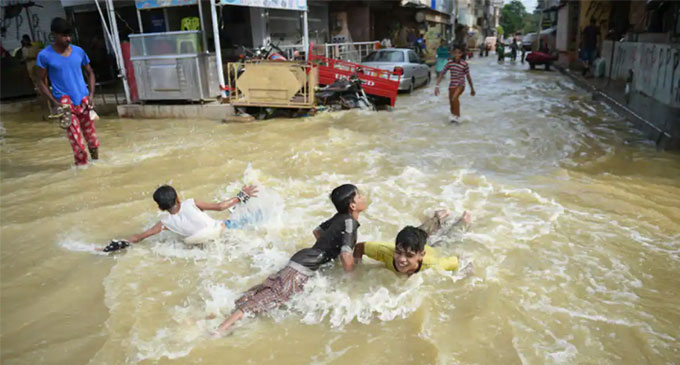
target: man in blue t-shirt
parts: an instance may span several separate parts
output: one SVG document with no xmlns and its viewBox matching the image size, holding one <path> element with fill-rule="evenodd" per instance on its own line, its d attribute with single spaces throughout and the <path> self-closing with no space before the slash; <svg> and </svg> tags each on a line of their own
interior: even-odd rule
<svg viewBox="0 0 680 365">
<path fill-rule="evenodd" d="M 38 87 L 40 91 L 54 106 L 59 107 L 63 116 L 62 127 L 67 128 L 67 134 L 73 150 L 76 165 L 87 165 L 88 158 L 83 143 L 83 134 L 87 143 L 92 159 L 97 160 L 99 143 L 97 139 L 94 121 L 98 118 L 94 110 L 93 98 L 95 87 L 95 76 L 88 57 L 82 48 L 70 44 L 71 40 L 72 27 L 65 19 L 55 18 L 50 25 L 54 41 L 52 45 L 48 46 L 37 55 L 38 76 Z M 87 73 L 89 83 L 86 85 L 82 71 L 83 67 Z M 47 81 L 48 76 L 52 86 L 51 93 Z"/>
</svg>

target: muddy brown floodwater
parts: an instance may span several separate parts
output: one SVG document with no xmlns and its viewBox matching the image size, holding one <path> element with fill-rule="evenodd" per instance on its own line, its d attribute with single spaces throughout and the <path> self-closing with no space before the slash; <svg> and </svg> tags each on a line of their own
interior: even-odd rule
<svg viewBox="0 0 680 365">
<path fill-rule="evenodd" d="M 659 151 L 623 119 L 556 72 L 527 72 L 518 65 L 498 65 L 490 58 L 470 62 L 478 96 L 462 96 L 463 123 L 449 126 L 446 96 L 433 96 L 433 85 L 399 97 L 395 111 L 374 113 L 351 111 L 299 119 L 227 125 L 205 120 L 126 120 L 104 117 L 98 124 L 101 160 L 83 169 L 73 168 L 69 144 L 58 126 L 38 121 L 35 115 L 4 114 L 1 165 L 1 335 L 3 364 L 203 363 L 208 364 L 407 364 L 680 363 L 680 154 Z M 370 196 L 370 207 L 360 219 L 359 240 L 393 240 L 400 227 L 414 223 L 437 207 L 473 213 L 473 227 L 442 249 L 476 266 L 473 275 L 428 271 L 404 280 L 368 260 L 352 275 L 344 275 L 337 266 L 310 280 L 304 294 L 270 315 L 242 321 L 231 335 L 216 340 L 205 334 L 231 312 L 235 297 L 280 268 L 297 249 L 313 244 L 311 230 L 334 212 L 327 195 L 335 185 L 353 181 Z M 159 213 L 150 195 L 159 184 L 172 183 L 182 195 L 210 201 L 234 195 L 242 183 L 259 182 L 264 192 L 249 208 L 264 211 L 265 221 L 259 227 L 231 231 L 221 240 L 200 249 L 186 249 L 178 238 L 164 233 L 116 256 L 97 255 L 92 250 L 114 237 L 126 237 L 156 223 Z M 229 212 L 217 212 L 213 217 L 228 218 Z"/>
</svg>

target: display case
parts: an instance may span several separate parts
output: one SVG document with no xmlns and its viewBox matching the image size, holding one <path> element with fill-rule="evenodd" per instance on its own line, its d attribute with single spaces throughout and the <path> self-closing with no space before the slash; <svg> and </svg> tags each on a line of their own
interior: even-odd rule
<svg viewBox="0 0 680 365">
<path fill-rule="evenodd" d="M 135 34 L 129 34 L 131 60 L 134 69 L 140 100 L 184 100 L 197 101 L 215 99 L 220 93 L 219 84 L 214 81 L 218 79 L 216 58 L 215 54 L 210 54 L 202 50 L 201 31 L 178 31 L 170 32 Z"/>
</svg>

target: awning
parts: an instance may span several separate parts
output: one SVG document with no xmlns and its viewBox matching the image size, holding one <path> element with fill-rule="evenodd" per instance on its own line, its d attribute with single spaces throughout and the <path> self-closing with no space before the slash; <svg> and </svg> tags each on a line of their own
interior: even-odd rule
<svg viewBox="0 0 680 365">
<path fill-rule="evenodd" d="M 7 7 L 17 5 L 27 5 L 28 7 L 29 0 L 0 0 L 0 6 L 3 7 Z"/>
<path fill-rule="evenodd" d="M 191 5 L 196 5 L 198 0 L 135 0 L 136 8 L 139 9 L 149 9 L 171 7 Z"/>
<path fill-rule="evenodd" d="M 554 27 L 549 28 L 545 29 L 540 32 L 541 35 L 546 35 L 551 34 L 556 32 L 556 28 Z"/>
<path fill-rule="evenodd" d="M 444 24 L 451 24 L 451 18 L 450 16 L 446 14 L 434 13 L 427 12 L 425 15 L 425 20 L 429 22 L 439 23 Z"/>
<path fill-rule="evenodd" d="M 415 7 L 424 8 L 429 6 L 426 4 L 426 0 L 401 0 L 401 6 L 406 7 Z"/>
<path fill-rule="evenodd" d="M 451 10 L 448 1 L 444 0 L 401 0 L 401 6 L 405 7 L 428 8 L 438 12 L 446 14 L 450 14 Z"/>
<path fill-rule="evenodd" d="M 220 5 L 230 5 L 243 6 L 276 9 L 283 9 L 301 11 L 307 11 L 307 0 L 220 0 Z"/>
</svg>

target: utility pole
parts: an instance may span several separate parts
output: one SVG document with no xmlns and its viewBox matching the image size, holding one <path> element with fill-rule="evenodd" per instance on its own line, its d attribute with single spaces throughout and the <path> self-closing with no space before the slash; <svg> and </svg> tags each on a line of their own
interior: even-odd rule
<svg viewBox="0 0 680 365">
<path fill-rule="evenodd" d="M 219 33 L 217 13 L 215 1 L 210 1 L 211 18 L 212 22 L 214 41 L 215 45 L 216 63 L 219 83 L 221 91 L 221 95 L 223 99 L 226 99 L 226 91 L 223 89 L 226 87 L 224 77 L 222 60 L 220 40 Z M 220 7 L 220 12 L 222 9 Z"/>
<path fill-rule="evenodd" d="M 536 10 L 540 12 L 540 16 L 537 28 L 537 33 L 536 42 L 532 48 L 533 51 L 539 51 L 540 45 L 541 34 L 543 18 L 543 5 L 545 1 L 546 0 L 540 1 L 542 0 L 539 0 L 537 6 Z"/>
</svg>

